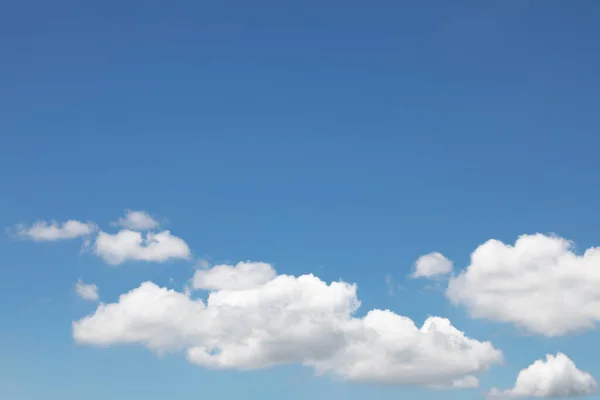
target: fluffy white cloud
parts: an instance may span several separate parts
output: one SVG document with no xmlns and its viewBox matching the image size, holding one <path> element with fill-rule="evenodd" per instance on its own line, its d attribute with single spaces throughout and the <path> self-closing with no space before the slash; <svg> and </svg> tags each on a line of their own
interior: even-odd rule
<svg viewBox="0 0 600 400">
<path fill-rule="evenodd" d="M 92 233 L 96 230 L 96 224 L 89 222 L 82 222 L 75 220 L 68 220 L 68 221 L 61 223 L 55 221 L 49 222 L 43 221 L 39 221 L 28 227 L 28 226 L 21 225 L 17 226 L 17 231 L 18 235 L 35 241 L 54 241 L 70 239 L 88 235 Z"/>
<path fill-rule="evenodd" d="M 159 226 L 159 222 L 154 219 L 145 211 L 140 211 L 126 210 L 124 218 L 123 216 L 117 221 L 112 223 L 113 225 L 120 226 L 127 229 L 144 231 L 153 229 Z"/>
<path fill-rule="evenodd" d="M 537 360 L 527 368 L 519 372 L 513 389 L 503 390 L 493 389 L 490 393 L 490 397 L 572 397 L 582 395 L 588 395 L 597 392 L 597 384 L 595 380 L 589 373 L 579 370 L 574 363 L 564 354 L 559 352 L 556 356 L 550 355 L 546 355 L 546 361 L 542 360 Z"/>
<path fill-rule="evenodd" d="M 93 284 L 85 284 L 82 280 L 78 280 L 75 285 L 75 291 L 77 295 L 83 299 L 91 301 L 97 301 L 99 298 L 99 291 L 97 285 Z"/>
<path fill-rule="evenodd" d="M 276 271 L 268 263 L 254 262 L 241 262 L 234 266 L 228 265 L 217 265 L 209 269 L 196 271 L 193 278 L 192 283 L 193 288 L 197 289 L 220 290 L 224 289 L 234 290 L 249 289 L 261 286 L 273 279 L 276 275 Z"/>
<path fill-rule="evenodd" d="M 124 229 L 115 234 L 110 234 L 100 231 L 93 246 L 94 253 L 110 264 L 117 265 L 127 261 L 139 261 L 162 262 L 172 259 L 187 259 L 190 255 L 190 249 L 184 240 L 171 234 L 168 230 L 156 233 L 149 232 L 145 234 L 135 231 Z"/>
<path fill-rule="evenodd" d="M 184 351 L 189 361 L 207 368 L 249 370 L 285 364 L 299 364 L 312 367 L 318 374 L 328 374 L 351 381 L 392 384 L 411 384 L 441 387 L 474 386 L 473 375 L 502 360 L 502 353 L 490 343 L 468 338 L 445 318 L 429 317 L 420 328 L 410 319 L 387 310 L 373 309 L 361 318 L 355 315 L 360 303 L 356 296 L 357 286 L 343 282 L 325 283 L 313 275 L 293 276 L 272 274 L 264 263 L 241 263 L 235 266 L 220 266 L 202 276 L 200 287 L 212 288 L 205 301 L 193 298 L 190 292 L 182 293 L 147 282 L 121 296 L 117 303 L 100 304 L 94 313 L 73 323 L 73 338 L 79 343 L 105 346 L 121 343 L 140 343 L 157 352 Z"/>
<path fill-rule="evenodd" d="M 411 276 L 414 278 L 430 278 L 448 274 L 452 272 L 453 267 L 453 263 L 442 254 L 438 252 L 432 252 L 418 258 L 414 266 L 414 270 Z"/>
<path fill-rule="evenodd" d="M 536 234 L 520 236 L 514 245 L 508 245 L 496 240 L 490 240 L 479 246 L 471 255 L 471 262 L 467 269 L 456 277 L 450 279 L 446 295 L 453 303 L 466 306 L 473 318 L 482 318 L 513 323 L 531 332 L 551 336 L 558 336 L 577 331 L 593 328 L 600 318 L 600 248 L 590 248 L 580 255 L 573 253 L 571 241 L 558 237 Z"/>
</svg>

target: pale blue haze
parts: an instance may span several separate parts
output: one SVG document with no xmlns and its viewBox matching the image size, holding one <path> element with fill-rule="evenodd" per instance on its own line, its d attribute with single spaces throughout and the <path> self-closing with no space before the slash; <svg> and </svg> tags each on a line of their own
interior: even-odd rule
<svg viewBox="0 0 600 400">
<path fill-rule="evenodd" d="M 425 283 L 406 279 L 417 256 L 439 250 L 464 268 L 473 249 L 491 237 L 512 243 L 521 233 L 554 232 L 575 242 L 581 249 L 600 244 L 600 95 L 600 3 L 596 1 L 320 1 L 80 1 L 4 0 L 0 5 L 0 220 L 3 228 L 39 220 L 93 220 L 106 228 L 128 208 L 145 210 L 168 219 L 168 228 L 187 241 L 196 256 L 218 261 L 254 260 L 272 262 L 279 272 L 294 274 L 313 272 L 326 281 L 341 279 L 358 284 L 362 311 L 387 307 L 420 323 L 430 314 L 448 317 L 471 337 L 491 341 L 505 353 L 506 363 L 481 376 L 482 390 L 447 391 L 345 384 L 313 376 L 311 370 L 293 366 L 249 373 L 207 371 L 189 364 L 180 356 L 157 357 L 145 348 L 125 345 L 104 349 L 74 345 L 70 324 L 95 308 L 75 296 L 73 286 L 78 277 L 98 285 L 103 301 L 110 301 L 148 279 L 166 285 L 171 277 L 180 288 L 193 273 L 193 262 L 135 263 L 112 268 L 90 254 L 79 254 L 80 240 L 41 244 L 0 236 L 0 398 L 10 400 L 243 399 L 479 399 L 490 386 L 511 387 L 518 371 L 546 353 L 565 352 L 583 369 L 600 378 L 599 332 L 553 339 L 518 334 L 510 325 L 469 319 L 464 309 L 451 307 L 441 292 L 424 290 Z M 385 279 L 388 273 L 404 288 L 389 297 Z"/>
</svg>

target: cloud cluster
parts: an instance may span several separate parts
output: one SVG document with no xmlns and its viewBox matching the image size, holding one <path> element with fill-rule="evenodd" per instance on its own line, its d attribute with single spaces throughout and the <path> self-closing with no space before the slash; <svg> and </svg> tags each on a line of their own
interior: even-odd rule
<svg viewBox="0 0 600 400">
<path fill-rule="evenodd" d="M 83 222 L 75 220 L 69 220 L 61 224 L 55 221 L 50 222 L 44 221 L 38 221 L 31 226 L 19 225 L 17 227 L 17 234 L 22 237 L 35 241 L 55 241 L 72 239 L 92 234 L 97 229 L 96 225 L 90 222 Z"/>
<path fill-rule="evenodd" d="M 520 236 L 514 245 L 505 244 L 497 240 L 490 240 L 481 245 L 472 253 L 470 265 L 459 275 L 450 279 L 446 294 L 452 303 L 465 306 L 472 317 L 512 323 L 530 332 L 550 336 L 557 336 L 594 328 L 600 317 L 600 248 L 589 248 L 580 256 L 573 251 L 571 242 L 561 237 L 537 234 Z"/>
<path fill-rule="evenodd" d="M 93 284 L 85 284 L 80 278 L 75 285 L 75 291 L 78 296 L 85 300 L 93 301 L 97 301 L 99 298 L 99 291 L 97 285 Z"/>
<path fill-rule="evenodd" d="M 240 262 L 235 265 L 220 264 L 211 266 L 204 260 L 182 293 L 147 281 L 110 304 L 100 303 L 93 313 L 73 323 L 72 332 L 75 341 L 82 344 L 108 346 L 123 343 L 141 344 L 156 352 L 182 352 L 191 363 L 207 368 L 246 370 L 267 368 L 287 364 L 298 364 L 346 381 L 382 384 L 426 386 L 432 388 L 473 388 L 479 386 L 478 374 L 503 360 L 503 354 L 489 342 L 470 338 L 443 317 L 429 317 L 419 328 L 411 319 L 388 310 L 373 309 L 360 316 L 356 285 L 343 282 L 326 283 L 312 274 L 299 276 L 279 275 L 270 264 L 262 262 Z M 414 264 L 411 278 L 437 278 L 450 275 L 445 296 L 455 305 L 465 306 L 471 317 L 511 323 L 529 332 L 552 337 L 594 328 L 600 319 L 600 248 L 591 248 L 577 254 L 569 240 L 556 236 L 535 234 L 520 236 L 513 245 L 492 239 L 476 248 L 466 269 L 454 276 L 453 262 L 437 251 L 423 255 Z M 161 225 L 145 211 L 126 210 L 125 216 L 110 224 L 122 228 L 116 233 L 103 232 L 94 223 L 71 220 L 62 223 L 39 221 L 30 226 L 17 225 L 17 235 L 36 241 L 54 241 L 86 237 L 86 246 L 109 265 L 117 265 L 134 261 L 157 262 L 191 258 L 191 250 L 185 241 L 167 230 L 153 231 Z M 595 393 L 599 387 L 591 374 L 579 370 L 564 353 L 537 361 L 519 373 L 513 389 L 491 389 L 488 397 L 568 397 Z M 85 300 L 99 301 L 98 286 L 78 280 L 75 285 L 75 293 Z M 386 282 L 391 292 L 394 283 L 388 275 Z"/>
<path fill-rule="evenodd" d="M 96 234 L 94 238 L 89 238 L 84 241 L 83 250 L 90 249 L 108 264 L 119 265 L 129 261 L 164 262 L 174 259 L 188 259 L 192 252 L 184 240 L 172 234 L 167 230 L 156 232 L 148 231 L 158 227 L 159 223 L 155 220 L 145 211 L 126 210 L 125 216 L 110 224 L 125 227 L 118 232 L 113 234 L 99 230 L 96 224 L 89 222 L 85 223 L 75 220 L 71 220 L 61 223 L 54 221 L 49 223 L 45 221 L 39 221 L 30 226 L 18 225 L 16 229 L 18 235 L 35 241 L 55 241 L 76 238 Z"/>
<path fill-rule="evenodd" d="M 546 361 L 542 360 L 536 360 L 533 364 L 519 372 L 514 387 L 506 390 L 492 389 L 490 392 L 490 397 L 573 397 L 583 395 L 589 395 L 595 393 L 598 388 L 597 382 L 589 373 L 579 370 L 571 359 L 564 354 L 559 352 L 556 356 L 550 355 L 546 355 Z"/>
<path fill-rule="evenodd" d="M 121 296 L 117 302 L 99 305 L 94 313 L 73 323 L 73 337 L 79 343 L 104 346 L 122 343 L 140 343 L 155 351 L 184 351 L 189 361 L 207 368 L 249 370 L 285 364 L 299 364 L 312 367 L 320 374 L 328 374 L 350 381 L 392 384 L 409 384 L 440 387 L 472 387 L 478 383 L 474 375 L 501 361 L 503 354 L 490 343 L 469 338 L 444 318 L 430 316 L 420 328 L 410 319 L 387 310 L 373 309 L 361 317 L 355 316 L 360 304 L 356 285 L 340 282 L 326 283 L 312 275 L 299 276 L 277 275 L 269 264 L 248 262 L 230 266 L 218 266 L 206 271 L 197 271 L 193 286 L 209 290 L 206 301 L 147 282 Z"/>
</svg>

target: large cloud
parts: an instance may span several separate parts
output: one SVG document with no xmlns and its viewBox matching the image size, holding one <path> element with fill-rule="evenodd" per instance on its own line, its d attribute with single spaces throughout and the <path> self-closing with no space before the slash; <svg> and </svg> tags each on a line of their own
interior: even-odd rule
<svg viewBox="0 0 600 400">
<path fill-rule="evenodd" d="M 20 225 L 17 226 L 17 234 L 22 237 L 37 241 L 54 241 L 72 239 L 83 236 L 91 235 L 96 229 L 96 224 L 89 222 L 83 222 L 75 220 L 68 220 L 68 221 L 61 223 L 55 221 L 49 222 L 43 221 L 39 221 L 30 226 Z"/>
<path fill-rule="evenodd" d="M 156 233 L 150 232 L 146 234 L 126 229 L 124 229 L 115 234 L 111 234 L 104 232 L 99 232 L 93 247 L 93 252 L 110 264 L 117 265 L 129 261 L 165 262 L 171 259 L 187 259 L 190 255 L 190 249 L 184 240 L 171 234 L 168 230 Z"/>
<path fill-rule="evenodd" d="M 116 303 L 100 305 L 94 313 L 73 323 L 73 336 L 78 343 L 105 346 L 121 343 L 140 343 L 155 351 L 185 351 L 189 361 L 207 368 L 249 370 L 285 364 L 299 364 L 312 367 L 319 373 L 328 374 L 351 381 L 391 384 L 410 384 L 441 387 L 470 387 L 478 385 L 474 375 L 501 361 L 503 354 L 488 342 L 481 342 L 467 337 L 445 318 L 429 317 L 419 329 L 411 319 L 386 310 L 371 310 L 362 318 L 354 316 L 360 304 L 356 296 L 357 286 L 342 282 L 325 283 L 313 275 L 294 276 L 269 274 L 273 270 L 262 263 L 242 263 L 235 266 L 220 266 L 215 270 L 205 271 L 196 286 L 213 290 L 208 293 L 206 301 L 147 282 L 121 296 Z"/>
<path fill-rule="evenodd" d="M 542 360 L 537 360 L 531 365 L 525 369 L 519 372 L 514 388 L 502 391 L 493 388 L 490 393 L 491 397 L 571 397 L 591 394 L 597 392 L 597 384 L 594 378 L 588 373 L 579 370 L 573 362 L 564 353 L 557 353 L 557 356 L 549 355 L 546 356 L 546 361 Z"/>
<path fill-rule="evenodd" d="M 571 242 L 559 237 L 536 234 L 520 236 L 514 245 L 508 245 L 496 240 L 490 240 L 478 247 L 471 255 L 471 262 L 467 269 L 458 276 L 450 280 L 446 295 L 453 303 L 466 306 L 472 317 L 513 323 L 531 332 L 551 336 L 556 336 L 593 328 L 600 318 L 600 248 L 590 248 L 580 255 L 573 252 Z"/>
</svg>

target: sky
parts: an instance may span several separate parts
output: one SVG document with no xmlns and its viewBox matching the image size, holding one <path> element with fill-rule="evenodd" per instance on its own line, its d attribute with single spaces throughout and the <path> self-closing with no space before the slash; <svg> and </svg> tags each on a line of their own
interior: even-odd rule
<svg viewBox="0 0 600 400">
<path fill-rule="evenodd" d="M 314 399 L 470 399 L 586 396 L 599 399 L 600 252 L 598 175 L 600 66 L 600 3 L 593 1 L 356 1 L 254 2 L 6 0 L 0 4 L 0 264 L 0 398 L 15 400 L 105 400 L 185 398 Z"/>
</svg>

